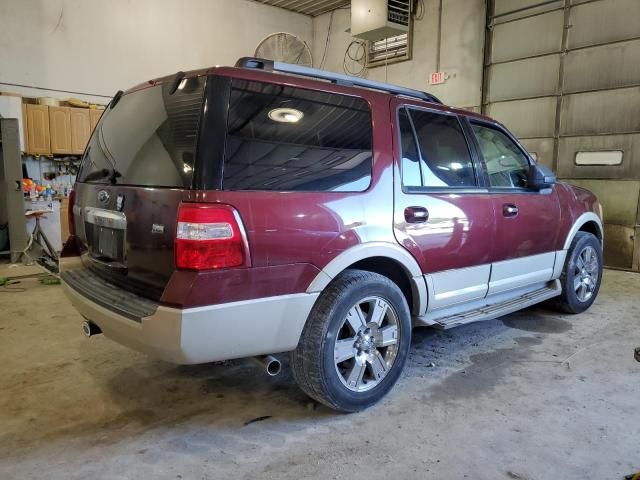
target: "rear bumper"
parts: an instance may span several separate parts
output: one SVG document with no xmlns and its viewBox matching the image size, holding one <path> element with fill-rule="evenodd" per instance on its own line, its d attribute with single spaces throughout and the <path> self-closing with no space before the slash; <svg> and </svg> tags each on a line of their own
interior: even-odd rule
<svg viewBox="0 0 640 480">
<path fill-rule="evenodd" d="M 319 293 L 304 293 L 271 297 L 188 309 L 178 309 L 159 306 L 155 312 L 138 322 L 110 310 L 91 300 L 63 281 L 64 292 L 76 309 L 87 319 L 97 324 L 106 336 L 125 346 L 172 363 L 183 364 L 194 364 L 289 351 L 295 349 L 308 315 Z"/>
</svg>

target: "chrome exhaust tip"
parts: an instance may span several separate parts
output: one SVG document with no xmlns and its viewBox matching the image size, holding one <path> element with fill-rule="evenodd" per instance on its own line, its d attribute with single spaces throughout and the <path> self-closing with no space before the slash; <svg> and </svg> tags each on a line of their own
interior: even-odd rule
<svg viewBox="0 0 640 480">
<path fill-rule="evenodd" d="M 82 330 L 84 334 L 86 337 L 90 337 L 94 335 L 97 335 L 102 333 L 101 329 L 95 324 L 93 322 L 87 321 L 83 321 L 82 324 Z"/>
<path fill-rule="evenodd" d="M 272 377 L 276 376 L 281 373 L 282 367 L 281 362 L 276 358 L 270 355 L 265 355 L 263 356 L 251 357 L 250 360 L 256 365 L 264 371 L 267 375 Z"/>
</svg>

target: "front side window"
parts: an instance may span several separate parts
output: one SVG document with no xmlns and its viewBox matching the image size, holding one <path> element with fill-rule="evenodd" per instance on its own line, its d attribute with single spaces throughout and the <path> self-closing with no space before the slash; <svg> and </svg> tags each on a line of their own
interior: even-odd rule
<svg viewBox="0 0 640 480">
<path fill-rule="evenodd" d="M 465 137 L 458 119 L 456 116 L 415 109 L 410 109 L 410 113 L 416 133 L 421 160 L 422 187 L 452 187 L 456 188 L 475 187 L 476 183 L 475 174 L 472 160 Z"/>
<path fill-rule="evenodd" d="M 311 191 L 365 191 L 370 184 L 372 167 L 372 127 L 370 110 L 366 101 L 360 98 L 244 80 L 233 80 L 230 95 L 223 175 L 223 190 Z"/>
<path fill-rule="evenodd" d="M 478 142 L 481 153 L 487 168 L 490 186 L 498 188 L 526 188 L 529 169 L 529 161 L 527 157 L 512 139 L 500 130 L 487 126 L 472 123 L 472 127 Z"/>
</svg>

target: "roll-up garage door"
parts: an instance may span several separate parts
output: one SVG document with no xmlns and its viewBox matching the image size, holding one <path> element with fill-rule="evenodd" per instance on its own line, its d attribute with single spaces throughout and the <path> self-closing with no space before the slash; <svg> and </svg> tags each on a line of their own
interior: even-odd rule
<svg viewBox="0 0 640 480">
<path fill-rule="evenodd" d="M 605 219 L 605 265 L 640 271 L 640 0 L 490 0 L 485 55 L 485 71 L 483 89 L 483 111 L 507 125 L 540 162 L 553 168 L 559 179 L 588 188 L 598 195 L 603 206 Z"/>
</svg>

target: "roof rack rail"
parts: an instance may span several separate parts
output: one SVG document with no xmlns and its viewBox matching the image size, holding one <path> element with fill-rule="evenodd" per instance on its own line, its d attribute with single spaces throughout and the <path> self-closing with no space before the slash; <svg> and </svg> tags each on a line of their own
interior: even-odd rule
<svg viewBox="0 0 640 480">
<path fill-rule="evenodd" d="M 386 92 L 393 94 L 416 98 L 430 102 L 443 104 L 438 98 L 431 94 L 421 91 L 381 82 L 378 82 L 358 77 L 335 73 L 319 69 L 293 64 L 252 57 L 241 57 L 234 66 L 242 68 L 257 69 L 286 73 L 331 81 L 333 83 L 340 85 L 364 87 Z"/>
</svg>

